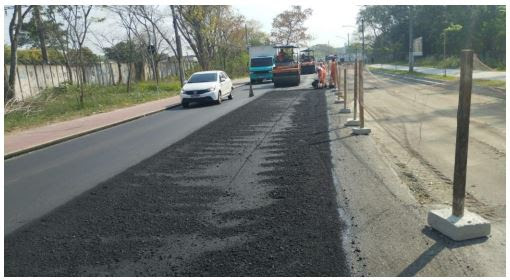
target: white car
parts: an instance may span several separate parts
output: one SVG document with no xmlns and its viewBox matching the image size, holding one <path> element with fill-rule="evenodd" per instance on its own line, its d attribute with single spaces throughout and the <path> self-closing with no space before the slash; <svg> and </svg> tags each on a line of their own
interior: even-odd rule
<svg viewBox="0 0 510 280">
<path fill-rule="evenodd" d="M 192 74 L 183 87 L 180 94 L 181 99 L 181 103 L 184 108 L 188 107 L 190 103 L 195 102 L 205 103 L 208 102 L 214 102 L 218 104 L 222 103 L 222 98 L 227 97 L 232 100 L 233 85 L 231 80 L 225 72 L 221 71 L 204 71 Z"/>
</svg>

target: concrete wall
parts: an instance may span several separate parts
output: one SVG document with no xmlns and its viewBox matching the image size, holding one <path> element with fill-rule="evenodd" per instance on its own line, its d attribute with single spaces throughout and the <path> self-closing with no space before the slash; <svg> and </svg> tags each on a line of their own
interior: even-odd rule
<svg viewBox="0 0 510 280">
<path fill-rule="evenodd" d="M 69 82 L 69 76 L 67 72 L 67 68 L 63 65 L 27 65 L 19 64 L 17 68 L 17 75 L 15 85 L 15 100 L 22 100 L 37 95 L 46 88 L 58 86 L 65 82 Z M 112 85 L 118 83 L 119 79 L 119 71 L 117 63 L 113 62 L 102 62 L 102 63 L 85 67 L 86 77 L 88 84 Z M 161 79 L 178 75 L 178 71 L 177 62 L 159 62 L 159 72 Z M 142 76 L 146 80 L 154 80 L 150 65 L 144 65 Z M 126 84 L 129 70 L 128 64 L 121 64 L 121 71 L 122 83 Z M 196 64 L 196 62 L 186 61 L 183 64 L 184 71 L 188 73 Z M 71 67 L 73 79 L 76 83 L 77 75 L 77 67 Z M 8 78 L 10 65 L 4 65 L 4 75 Z M 135 81 L 135 68 L 133 64 L 132 71 L 132 81 Z"/>
</svg>

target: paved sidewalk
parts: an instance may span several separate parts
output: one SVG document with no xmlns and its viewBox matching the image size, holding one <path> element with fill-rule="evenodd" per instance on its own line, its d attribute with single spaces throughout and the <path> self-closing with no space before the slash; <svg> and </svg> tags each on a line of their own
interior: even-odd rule
<svg viewBox="0 0 510 280">
<path fill-rule="evenodd" d="M 4 159 L 5 159 L 35 150 L 61 142 L 113 126 L 135 119 L 165 110 L 165 109 L 180 105 L 180 100 L 179 96 L 174 96 L 129 107 L 76 119 L 56 123 L 44 126 L 7 134 L 4 134 Z M 248 78 L 232 80 L 235 88 L 246 83 Z"/>
</svg>

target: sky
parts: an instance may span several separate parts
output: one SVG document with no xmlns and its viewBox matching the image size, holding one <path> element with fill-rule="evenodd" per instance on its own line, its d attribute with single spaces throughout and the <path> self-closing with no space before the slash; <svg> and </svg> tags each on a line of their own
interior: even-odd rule
<svg viewBox="0 0 510 280">
<path fill-rule="evenodd" d="M 313 38 L 308 45 L 323 44 L 329 44 L 335 47 L 344 46 L 347 42 L 347 33 L 355 30 L 356 17 L 360 6 L 353 3 L 342 3 L 339 1 L 335 4 L 331 0 L 330 4 L 314 5 L 310 5 L 310 1 L 304 1 L 301 3 L 298 0 L 297 4 L 302 4 L 302 9 L 311 8 L 314 14 L 305 22 L 305 24 Z M 291 4 L 297 2 L 284 2 L 278 1 L 268 2 L 258 1 L 253 3 L 247 2 L 241 2 L 244 4 L 232 4 L 233 8 L 243 15 L 249 20 L 252 19 L 258 21 L 262 26 L 262 31 L 270 34 L 273 18 L 280 13 L 290 8 Z M 91 30 L 94 35 L 89 36 L 86 45 L 95 52 L 101 53 L 97 38 L 101 38 L 105 36 L 108 38 L 114 38 L 120 35 L 116 30 L 118 26 L 115 20 L 100 9 L 94 9 L 94 16 L 107 18 L 103 23 L 96 23 L 91 26 Z M 8 30 L 9 22 L 12 16 L 12 10 L 4 15 L 4 43 L 9 43 Z"/>
<path fill-rule="evenodd" d="M 304 24 L 314 39 L 310 41 L 310 45 L 321 44 L 329 44 L 335 47 L 343 47 L 347 42 L 347 33 L 355 30 L 356 19 L 360 6 L 344 1 L 331 1 L 326 4 L 316 5 L 310 5 L 311 1 L 300 3 L 303 9 L 310 8 L 313 10 L 313 14 Z M 267 3 L 266 5 L 254 4 L 244 4 L 232 5 L 237 10 L 248 19 L 253 19 L 259 21 L 263 26 L 263 31 L 270 33 L 273 19 L 280 13 L 290 8 L 290 3 L 284 2 L 274 1 L 274 4 Z M 352 26 L 350 27 L 341 27 L 343 26 Z"/>
</svg>

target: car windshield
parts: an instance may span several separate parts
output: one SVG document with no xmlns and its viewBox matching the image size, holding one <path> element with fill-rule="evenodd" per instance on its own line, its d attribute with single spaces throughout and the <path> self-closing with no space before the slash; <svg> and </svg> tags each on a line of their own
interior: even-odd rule
<svg viewBox="0 0 510 280">
<path fill-rule="evenodd" d="M 273 64 L 273 60 L 271 57 L 267 57 L 265 58 L 255 58 L 251 59 L 251 66 L 254 67 L 272 66 Z"/>
<path fill-rule="evenodd" d="M 200 74 L 196 74 L 192 75 L 188 81 L 188 83 L 196 83 L 213 82 L 217 81 L 217 73 L 202 73 Z"/>
</svg>

